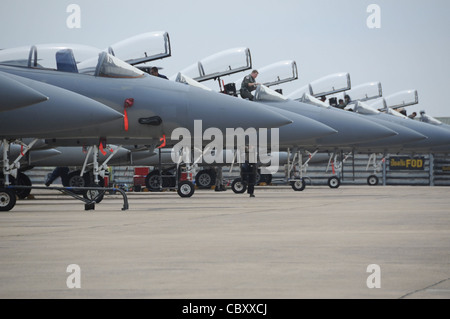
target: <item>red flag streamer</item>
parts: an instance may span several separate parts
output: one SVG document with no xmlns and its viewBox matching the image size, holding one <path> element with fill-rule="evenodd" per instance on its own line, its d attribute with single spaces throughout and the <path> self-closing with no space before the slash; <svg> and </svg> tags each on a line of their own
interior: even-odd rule
<svg viewBox="0 0 450 319">
<path fill-rule="evenodd" d="M 129 126 L 128 123 L 128 117 L 126 109 L 124 109 L 124 127 L 125 131 L 128 131 Z"/>
<path fill-rule="evenodd" d="M 21 145 L 21 156 L 25 156 L 24 155 L 23 151 L 24 147 L 25 146 Z"/>
<path fill-rule="evenodd" d="M 164 142 L 158 147 L 157 148 L 157 149 L 162 148 L 166 146 L 166 138 L 165 133 L 161 139 L 160 137 L 160 141 Z"/>
<path fill-rule="evenodd" d="M 124 105 L 124 127 L 125 131 L 128 131 L 129 126 L 128 119 L 128 115 L 126 109 L 130 107 L 134 104 L 134 100 L 133 98 L 129 98 L 125 100 Z"/>
<path fill-rule="evenodd" d="M 332 165 L 332 169 L 333 175 L 337 174 L 335 172 L 335 166 L 333 161 Z"/>
<path fill-rule="evenodd" d="M 104 149 L 102 141 L 99 145 L 99 149 L 103 156 L 107 156 L 105 155 L 107 154 L 105 150 Z"/>
</svg>

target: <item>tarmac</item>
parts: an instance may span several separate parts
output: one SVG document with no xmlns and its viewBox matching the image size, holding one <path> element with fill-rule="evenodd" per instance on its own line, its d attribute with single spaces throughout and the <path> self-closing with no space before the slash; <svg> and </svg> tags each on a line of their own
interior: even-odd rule
<svg viewBox="0 0 450 319">
<path fill-rule="evenodd" d="M 74 299 L 78 298 L 211 299 L 450 299 L 450 193 L 448 187 L 368 186 L 344 185 L 337 189 L 309 186 L 302 192 L 296 192 L 287 186 L 256 187 L 255 198 L 227 191 L 197 190 L 191 198 L 181 198 L 174 192 L 128 192 L 129 209 L 122 212 L 123 201 L 120 195 L 108 195 L 92 210 L 85 210 L 82 202 L 50 190 L 33 190 L 34 198 L 19 201 L 12 211 L 0 213 L 0 299 Z"/>
</svg>

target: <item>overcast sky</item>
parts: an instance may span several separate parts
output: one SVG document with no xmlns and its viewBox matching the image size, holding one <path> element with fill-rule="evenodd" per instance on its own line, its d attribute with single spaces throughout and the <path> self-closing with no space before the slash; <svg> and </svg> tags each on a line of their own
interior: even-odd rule
<svg viewBox="0 0 450 319">
<path fill-rule="evenodd" d="M 64 42 L 85 44 L 103 48 L 110 44 L 143 32 L 158 31 L 168 31 L 171 40 L 172 57 L 156 62 L 164 69 L 160 72 L 170 76 L 207 56 L 230 48 L 243 47 L 250 48 L 254 68 L 259 68 L 283 60 L 296 60 L 300 79 L 280 86 L 284 93 L 288 94 L 310 82 L 330 74 L 340 72 L 349 72 L 353 86 L 374 81 L 381 81 L 384 96 L 408 89 L 418 89 L 420 104 L 409 108 L 408 113 L 425 109 L 430 116 L 450 116 L 450 107 L 447 94 L 450 90 L 450 18 L 450 1 L 446 0 L 302 0 L 257 1 L 175 0 L 154 1 L 150 0 L 32 0 L 2 0 L 0 6 L 0 49 L 32 44 Z M 68 28 L 66 21 L 69 15 L 66 10 L 71 3 L 80 6 L 80 28 Z M 367 9 L 370 4 L 379 5 L 381 27 L 372 29 L 367 26 L 368 13 Z"/>
</svg>

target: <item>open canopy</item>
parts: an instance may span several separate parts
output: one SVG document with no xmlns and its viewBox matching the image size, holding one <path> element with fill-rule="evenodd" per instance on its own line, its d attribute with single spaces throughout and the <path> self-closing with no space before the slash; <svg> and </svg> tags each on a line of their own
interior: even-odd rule
<svg viewBox="0 0 450 319">
<path fill-rule="evenodd" d="M 298 71 L 296 62 L 292 60 L 285 60 L 283 61 L 279 61 L 258 69 L 258 77 L 256 81 L 263 84 L 264 86 L 268 87 L 292 81 L 298 79 Z M 240 88 L 243 80 L 244 76 L 241 76 L 236 82 L 235 80 L 236 87 Z"/>
<path fill-rule="evenodd" d="M 295 100 L 301 99 L 305 93 L 317 97 L 325 96 L 349 90 L 351 89 L 351 82 L 349 73 L 344 72 L 342 73 L 337 73 L 326 76 L 311 82 L 307 85 L 302 87 L 288 95 L 288 98 Z"/>
<path fill-rule="evenodd" d="M 349 96 L 350 101 L 355 103 L 359 101 L 363 102 L 376 99 L 382 97 L 382 87 L 380 82 L 371 82 L 359 85 L 358 85 L 351 88 L 351 90 L 341 93 L 336 96 L 339 99 L 344 99 L 345 95 Z"/>
<path fill-rule="evenodd" d="M 419 103 L 418 98 L 418 94 L 417 90 L 404 90 L 388 96 L 382 99 L 379 99 L 370 105 L 378 109 L 383 109 L 387 108 L 396 109 L 405 107 L 418 104 Z"/>
<path fill-rule="evenodd" d="M 171 57 L 171 50 L 170 39 L 168 33 L 163 31 L 157 31 L 153 32 L 143 33 L 118 42 L 108 47 L 108 53 L 115 56 L 128 63 L 134 65 L 168 57 Z"/>
<path fill-rule="evenodd" d="M 189 77 L 199 82 L 205 81 L 232 74 L 250 69 L 252 66 L 250 50 L 244 47 L 240 47 L 222 51 L 207 57 L 180 71 L 180 73 Z"/>
<path fill-rule="evenodd" d="M 81 45 L 42 44 L 44 45 L 34 45 L 30 47 L 24 47 L 0 50 L 0 64 L 4 64 L 39 69 L 43 69 L 91 75 L 105 77 L 132 78 L 144 76 L 144 72 L 119 59 L 108 53 L 92 47 Z"/>
</svg>

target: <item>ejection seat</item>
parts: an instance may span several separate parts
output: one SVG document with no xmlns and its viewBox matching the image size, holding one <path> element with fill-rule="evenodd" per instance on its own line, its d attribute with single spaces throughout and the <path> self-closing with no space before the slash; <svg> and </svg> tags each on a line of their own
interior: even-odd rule
<svg viewBox="0 0 450 319">
<path fill-rule="evenodd" d="M 78 73 L 78 69 L 77 66 L 72 49 L 63 49 L 56 52 L 56 58 L 57 70 L 60 71 L 67 72 Z"/>
</svg>

